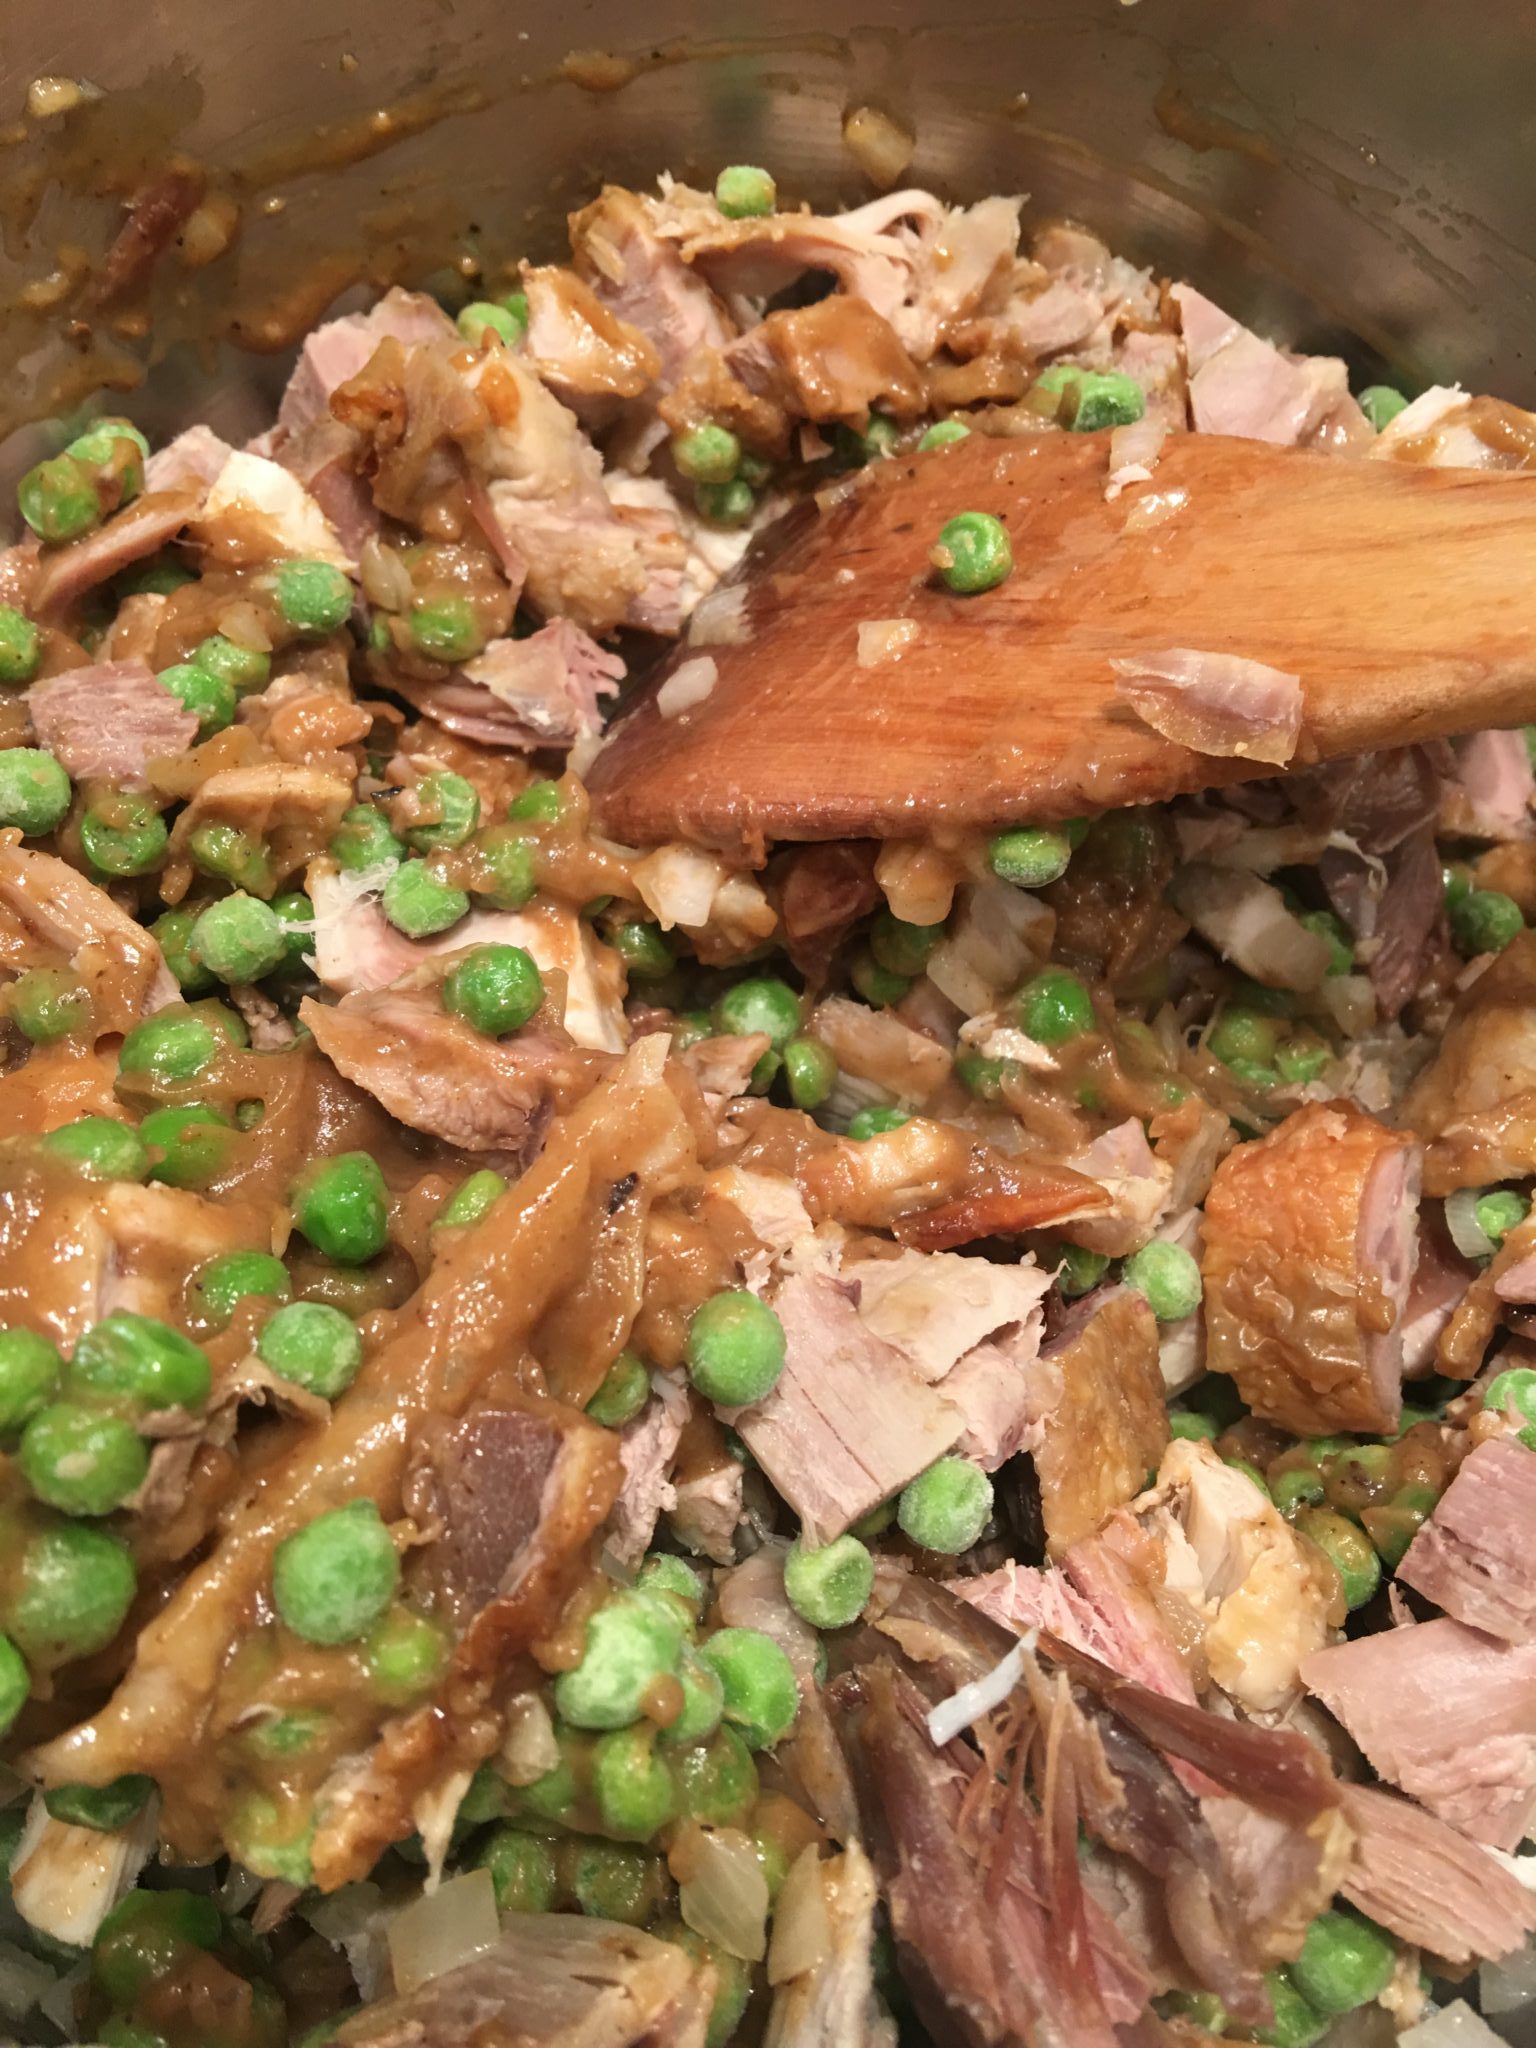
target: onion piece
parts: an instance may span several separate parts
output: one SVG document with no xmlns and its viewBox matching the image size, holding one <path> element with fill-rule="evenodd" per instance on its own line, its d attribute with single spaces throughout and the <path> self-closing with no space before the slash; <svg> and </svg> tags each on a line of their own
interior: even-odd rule
<svg viewBox="0 0 1536 2048">
<path fill-rule="evenodd" d="M 681 843 L 667 843 L 645 857 L 632 869 L 632 878 L 646 906 L 666 931 L 678 926 L 701 927 L 708 921 L 715 896 L 728 872 L 721 861 Z"/>
<path fill-rule="evenodd" d="M 1493 1257 L 1496 1247 L 1477 1220 L 1476 1205 L 1487 1191 L 1483 1187 L 1459 1189 L 1445 1199 L 1444 1210 L 1447 1229 L 1458 1252 L 1467 1259 L 1485 1260 Z"/>
<path fill-rule="evenodd" d="M 388 612 L 404 612 L 409 608 L 415 593 L 409 568 L 401 554 L 374 534 L 364 542 L 359 557 L 359 578 L 364 594 L 372 604 Z"/>
<path fill-rule="evenodd" d="M 1287 907 L 1280 891 L 1253 875 L 1192 863 L 1177 873 L 1168 891 L 1172 903 L 1222 956 L 1264 986 L 1306 991 L 1324 988 L 1330 956 L 1326 940 L 1307 929 Z M 1347 977 L 1334 977 L 1329 989 Z"/>
<path fill-rule="evenodd" d="M 919 630 L 915 621 L 906 618 L 861 621 L 857 628 L 856 667 L 869 669 L 887 662 L 898 661 L 915 643 Z"/>
<path fill-rule="evenodd" d="M 691 1822 L 681 1830 L 669 1853 L 669 1866 L 679 1883 L 679 1905 L 683 1921 L 694 1931 L 740 1959 L 755 1962 L 763 1959 L 767 1950 L 768 1885 L 752 1841 L 742 1830 L 728 1828 L 706 1829 Z"/>
<path fill-rule="evenodd" d="M 818 1967 L 831 1955 L 831 1931 L 818 1844 L 807 1844 L 788 1871 L 775 1904 L 772 1933 L 767 1958 L 767 1979 L 773 1987 Z"/>
<path fill-rule="evenodd" d="M 843 120 L 843 140 L 848 153 L 878 189 L 884 192 L 894 187 L 908 168 L 915 152 L 915 136 L 879 108 L 860 106 L 850 111 Z"/>
<path fill-rule="evenodd" d="M 1479 1972 L 1480 2004 L 1485 2015 L 1499 2015 L 1524 2011 L 1536 2006 L 1536 1941 L 1532 1941 L 1515 1954 L 1496 1962 L 1483 1962 Z"/>
<path fill-rule="evenodd" d="M 1464 2000 L 1460 1999 L 1433 2013 L 1398 2036 L 1397 2048 L 1505 2048 L 1500 2038 Z"/>
<path fill-rule="evenodd" d="M 1167 427 L 1155 417 L 1144 414 L 1139 420 L 1112 429 L 1109 446 L 1109 465 L 1112 482 L 1120 471 L 1133 466 L 1142 469 L 1149 475 L 1158 460 L 1168 433 Z"/>
<path fill-rule="evenodd" d="M 489 1871 L 479 1868 L 448 1880 L 434 1893 L 420 1897 L 396 1915 L 389 1928 L 388 1940 L 396 1993 L 406 1996 L 425 1983 L 495 1948 L 500 1936 L 494 1887 Z"/>
<path fill-rule="evenodd" d="M 501 1772 L 514 1787 L 524 1787 L 557 1767 L 560 1761 L 560 1752 L 549 1708 L 538 1693 L 517 1694 L 507 1705 L 507 1731 L 501 1751 Z"/>
<path fill-rule="evenodd" d="M 53 1987 L 56 1980 L 52 1969 L 8 1940 L 0 1940 L 0 2015 L 17 2027 Z"/>
<path fill-rule="evenodd" d="M 702 598 L 691 616 L 687 636 L 688 645 L 699 647 L 746 644 L 752 637 L 750 621 L 747 615 L 748 587 L 744 584 L 720 585 Z"/>
<path fill-rule="evenodd" d="M 979 1679 L 967 1683 L 931 1709 L 927 1717 L 929 1736 L 936 1748 L 942 1748 L 963 1730 L 1004 1702 L 1022 1679 L 1025 1654 L 1034 1652 L 1039 1632 L 1032 1627 L 996 1665 Z"/>
<path fill-rule="evenodd" d="M 718 678 L 718 666 L 712 656 L 704 655 L 685 660 L 662 685 L 655 699 L 658 712 L 664 720 L 676 717 L 706 699 L 713 689 Z"/>
</svg>

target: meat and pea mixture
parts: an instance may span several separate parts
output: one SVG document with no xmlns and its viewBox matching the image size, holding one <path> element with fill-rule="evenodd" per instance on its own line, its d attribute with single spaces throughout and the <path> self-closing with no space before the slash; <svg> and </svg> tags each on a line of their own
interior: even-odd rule
<svg viewBox="0 0 1536 2048">
<path fill-rule="evenodd" d="M 712 192 L 607 190 L 571 221 L 571 262 L 497 279 L 456 311 L 401 290 L 310 335 L 269 433 L 239 449 L 199 425 L 154 450 L 126 418 L 96 419 L 21 481 L 19 541 L 0 559 L 0 918 L 6 1060 L 0 1084 L 0 1714 L 8 1730 L 0 2010 L 17 2039 L 141 2048 L 362 2044 L 857 2048 L 942 2044 L 1432 2043 L 1530 1989 L 1536 1756 L 1536 851 L 1527 735 L 1501 732 L 1283 773 L 1155 807 L 982 836 L 780 847 L 755 871 L 682 843 L 635 849 L 606 837 L 581 784 L 621 689 L 667 649 L 748 631 L 734 574 L 758 528 L 893 456 L 941 466 L 964 435 L 1099 434 L 1108 491 L 1152 490 L 1163 437 L 1193 430 L 1472 469 L 1524 465 L 1536 421 L 1455 390 L 1350 392 L 1342 362 L 1293 356 L 1061 224 L 1021 245 L 1018 201 L 954 208 L 910 190 L 832 218 L 781 207 L 765 171 L 733 167 Z M 1196 660 L 1161 676 L 1145 713 L 1281 744 L 1294 680 Z M 979 621 L 1012 566 L 1005 526 L 956 502 L 931 562 Z"/>
</svg>

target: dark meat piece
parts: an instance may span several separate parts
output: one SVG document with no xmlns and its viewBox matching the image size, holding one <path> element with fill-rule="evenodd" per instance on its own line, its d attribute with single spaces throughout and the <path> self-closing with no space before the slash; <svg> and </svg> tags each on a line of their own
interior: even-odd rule
<svg viewBox="0 0 1536 2048">
<path fill-rule="evenodd" d="M 1236 1147 L 1217 1168 L 1206 1203 L 1203 1264 L 1208 1369 L 1230 1373 L 1253 1413 L 1303 1435 L 1393 1429 L 1400 1411 L 1404 1310 L 1413 1269 L 1420 1160 L 1412 1138 L 1341 1102 L 1307 1105 L 1261 1140 Z"/>
<path fill-rule="evenodd" d="M 197 736 L 199 719 L 162 685 L 145 662 L 120 660 L 67 670 L 34 684 L 28 694 L 28 709 L 40 744 L 54 754 L 74 782 L 104 779 L 120 786 L 142 785 L 149 762 L 182 754 Z"/>
<path fill-rule="evenodd" d="M 783 859 L 776 871 L 782 920 L 789 953 L 799 970 L 808 976 L 823 976 L 833 956 L 855 923 L 881 903 L 881 892 L 874 878 L 875 846 L 866 842 L 831 842 L 792 850 Z"/>
<path fill-rule="evenodd" d="M 393 684 L 419 711 L 453 733 L 483 745 L 513 747 L 525 751 L 572 746 L 578 738 L 601 730 L 600 698 L 614 694 L 624 677 L 626 664 L 567 619 L 555 619 L 525 639 L 495 639 L 478 657 L 440 681 L 416 682 L 401 676 Z"/>
<path fill-rule="evenodd" d="M 605 1057 L 579 1051 L 552 1015 L 503 1040 L 487 1036 L 445 1010 L 434 990 L 396 988 L 348 996 L 334 1007 L 306 998 L 299 1011 L 323 1052 L 346 1077 L 366 1089 L 398 1120 L 473 1152 L 506 1152 L 525 1162 L 537 1150 L 551 1115 L 585 1091 L 609 1063 Z"/>
<path fill-rule="evenodd" d="M 202 201 L 207 186 L 203 171 L 186 163 L 168 167 L 133 193 L 127 204 L 127 216 L 109 248 L 100 275 L 91 294 L 94 305 L 106 307 L 148 283 L 153 268 Z"/>
<path fill-rule="evenodd" d="M 95 1025 L 98 1032 L 125 1031 L 159 1008 L 180 1000 L 180 990 L 152 936 L 98 887 L 60 858 L 13 845 L 0 848 L 0 964 L 17 973 L 31 967 L 70 964 L 91 992 Z"/>
<path fill-rule="evenodd" d="M 592 1918 L 517 1913 L 508 1916 L 497 1948 L 433 1979 L 408 1996 L 373 2006 L 342 2022 L 333 2037 L 338 2048 L 470 2048 L 471 2043 L 514 2048 L 701 2048 L 713 1989 L 713 1970 L 695 1965 L 683 1949 L 632 1928 Z"/>
<path fill-rule="evenodd" d="M 1415 1537 L 1395 1575 L 1456 1620 L 1512 1643 L 1536 1642 L 1536 1560 L 1531 1543 L 1536 1527 L 1536 1456 L 1509 1439 L 1494 1439 L 1478 1445 L 1461 1465 L 1449 1489 Z"/>
<path fill-rule="evenodd" d="M 1510 1645 L 1446 1618 L 1337 1643 L 1310 1656 L 1301 1668 L 1305 1684 L 1344 1725 L 1379 1774 L 1471 1838 L 1506 1851 L 1519 1845 L 1536 1814 L 1536 1643 Z"/>
</svg>

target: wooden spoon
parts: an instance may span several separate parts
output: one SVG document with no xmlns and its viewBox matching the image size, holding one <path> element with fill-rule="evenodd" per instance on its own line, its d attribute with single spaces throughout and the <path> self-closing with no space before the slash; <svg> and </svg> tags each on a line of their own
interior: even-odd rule
<svg viewBox="0 0 1536 2048">
<path fill-rule="evenodd" d="M 1166 442 L 1151 479 L 1107 499 L 1108 436 L 1054 433 L 1004 441 L 980 436 L 869 468 L 845 490 L 799 506 L 755 545 L 745 564 L 744 637 L 736 644 L 680 646 L 592 764 L 588 780 L 601 828 L 627 844 L 686 839 L 756 863 L 769 842 L 872 836 L 896 838 L 1062 818 L 1277 772 L 1270 764 L 1199 753 L 1156 734 L 1117 695 L 1112 659 L 1187 649 L 1244 656 L 1300 677 L 1306 707 L 1295 764 L 1536 718 L 1536 472 L 1476 473 L 1275 448 L 1261 443 L 1180 433 Z M 930 567 L 929 552 L 946 520 L 963 509 L 992 512 L 1008 525 L 1016 568 L 994 591 L 953 596 Z M 718 674 L 702 700 L 667 718 L 655 700 L 668 675 L 707 654 Z M 914 629 L 899 656 L 860 667 L 860 625 L 899 619 Z"/>
</svg>

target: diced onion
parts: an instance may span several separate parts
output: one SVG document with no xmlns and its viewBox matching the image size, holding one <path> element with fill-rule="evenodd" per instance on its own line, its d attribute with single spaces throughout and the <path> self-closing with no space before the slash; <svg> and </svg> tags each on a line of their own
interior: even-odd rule
<svg viewBox="0 0 1536 2048">
<path fill-rule="evenodd" d="M 915 136 L 878 108 L 862 106 L 849 111 L 843 122 L 843 139 L 849 154 L 879 190 L 888 190 L 895 186 L 911 163 L 915 150 Z"/>
<path fill-rule="evenodd" d="M 396 1992 L 403 1995 L 494 1948 L 500 1936 L 494 1888 L 489 1871 L 479 1868 L 448 1880 L 433 1894 L 420 1897 L 396 1916 L 389 1928 L 389 1947 Z"/>
<path fill-rule="evenodd" d="M 1377 1023 L 1378 1011 L 1374 989 L 1367 975 L 1348 974 L 1340 976 L 1330 976 L 1324 981 L 1320 993 L 1336 1025 L 1346 1037 L 1357 1038 L 1370 1030 Z"/>
<path fill-rule="evenodd" d="M 1505 2048 L 1500 2038 L 1465 2001 L 1460 1999 L 1432 2014 L 1398 2036 L 1398 2048 Z"/>
<path fill-rule="evenodd" d="M 0 2014 L 17 2026 L 55 1984 L 54 1971 L 9 1941 L 0 1941 Z"/>
<path fill-rule="evenodd" d="M 810 1842 L 789 1869 L 775 1904 L 772 1933 L 767 1956 L 768 1984 L 776 1986 L 820 1966 L 831 1954 L 831 1932 L 818 1845 Z"/>
<path fill-rule="evenodd" d="M 664 720 L 676 717 L 708 697 L 718 678 L 718 668 L 712 656 L 704 655 L 684 661 L 658 690 L 655 702 L 659 713 Z"/>
<path fill-rule="evenodd" d="M 723 863 L 706 854 L 680 843 L 668 843 L 636 864 L 631 875 L 643 901 L 666 931 L 678 926 L 701 927 L 708 921 L 715 896 L 727 872 Z"/>
<path fill-rule="evenodd" d="M 1480 1188 L 1463 1188 L 1446 1197 L 1444 1208 L 1447 1229 L 1457 1250 L 1464 1258 L 1485 1259 L 1493 1257 L 1496 1247 L 1478 1221 L 1475 1208 L 1487 1190 Z"/>
<path fill-rule="evenodd" d="M 523 1787 L 557 1767 L 560 1761 L 560 1753 L 549 1708 L 537 1693 L 516 1695 L 509 1703 L 507 1714 L 507 1731 L 501 1753 L 501 1771 L 512 1786 Z"/>
<path fill-rule="evenodd" d="M 747 612 L 748 588 L 744 583 L 719 586 L 702 598 L 692 614 L 687 635 L 688 645 L 695 646 L 734 645 L 747 643 L 751 638 L 751 627 Z"/>
<path fill-rule="evenodd" d="M 891 618 L 879 620 L 861 621 L 857 628 L 856 666 L 866 669 L 897 660 L 914 644 L 918 636 L 918 628 L 915 621 L 905 618 Z"/>
<path fill-rule="evenodd" d="M 375 535 L 364 543 L 359 556 L 359 579 L 364 593 L 371 603 L 386 611 L 403 612 L 410 606 L 414 592 L 410 571 L 402 555 Z"/>
<path fill-rule="evenodd" d="M 1038 1632 L 1032 1628 L 1002 1660 L 981 1678 L 965 1685 L 931 1709 L 927 1717 L 930 1740 L 941 1749 L 964 1729 L 1006 1701 L 1022 1677 L 1024 1656 L 1034 1648 Z"/>
<path fill-rule="evenodd" d="M 249 600 L 236 600 L 222 609 L 218 617 L 218 630 L 227 639 L 245 649 L 260 652 L 270 652 L 272 647 L 271 633 L 258 607 Z"/>
<path fill-rule="evenodd" d="M 1519 2012 L 1536 2007 L 1536 1939 L 1518 1952 L 1497 1962 L 1483 1962 L 1479 1972 L 1480 2003 L 1485 2016 Z"/>
<path fill-rule="evenodd" d="M 882 844 L 875 863 L 875 879 L 882 890 L 893 915 L 903 921 L 925 926 L 940 924 L 948 918 L 961 872 L 952 857 L 938 848 L 922 842 L 893 841 Z"/>
<path fill-rule="evenodd" d="M 691 1824 L 681 1831 L 669 1855 L 669 1864 L 679 1883 L 679 1905 L 683 1921 L 694 1931 L 743 1961 L 761 1961 L 767 1950 L 766 1926 L 769 1901 L 767 1882 L 752 1841 L 743 1831 L 728 1828 L 706 1829 Z"/>
</svg>

